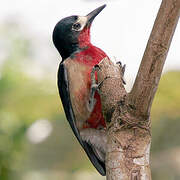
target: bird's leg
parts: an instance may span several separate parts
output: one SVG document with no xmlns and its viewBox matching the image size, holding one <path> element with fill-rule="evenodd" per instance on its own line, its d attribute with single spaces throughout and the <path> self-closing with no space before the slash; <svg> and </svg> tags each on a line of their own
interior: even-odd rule
<svg viewBox="0 0 180 180">
<path fill-rule="evenodd" d="M 94 97 L 96 91 L 100 92 L 99 91 L 99 89 L 104 81 L 105 80 L 110 77 L 107 77 L 98 84 L 96 82 L 95 73 L 98 69 L 99 71 L 99 66 L 97 65 L 95 65 L 92 70 L 91 73 L 91 83 L 90 94 L 88 104 L 88 108 L 89 112 L 92 112 L 94 108 L 95 102 L 96 104 L 96 99 Z"/>
<path fill-rule="evenodd" d="M 122 67 L 122 63 L 119 61 L 115 63 L 118 64 L 119 64 L 121 70 L 122 76 L 122 80 L 125 85 L 126 83 L 124 79 L 124 74 L 126 66 L 126 65 L 125 63 Z"/>
<path fill-rule="evenodd" d="M 99 68 L 99 67 L 100 66 L 96 65 L 92 68 L 91 75 L 91 85 L 89 99 L 88 103 L 87 107 L 88 105 L 88 109 L 91 113 L 93 111 L 95 103 L 96 103 L 96 99 L 94 97 L 96 90 L 98 91 L 99 90 L 99 86 L 96 82 L 95 73 Z"/>
</svg>

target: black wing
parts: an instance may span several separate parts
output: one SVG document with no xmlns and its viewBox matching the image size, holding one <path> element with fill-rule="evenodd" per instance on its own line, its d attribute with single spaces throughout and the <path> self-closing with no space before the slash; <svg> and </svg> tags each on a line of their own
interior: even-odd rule
<svg viewBox="0 0 180 180">
<path fill-rule="evenodd" d="M 106 173 L 105 166 L 104 162 L 100 161 L 96 155 L 95 154 L 91 145 L 84 141 L 83 141 L 77 128 L 75 122 L 76 121 L 75 118 L 72 107 L 70 97 L 69 90 L 68 77 L 65 65 L 62 63 L 60 63 L 58 74 L 58 86 L 59 92 L 64 109 L 66 116 L 67 119 L 75 135 L 82 147 L 83 147 L 89 158 L 92 163 L 99 172 L 101 175 L 105 176 Z"/>
</svg>

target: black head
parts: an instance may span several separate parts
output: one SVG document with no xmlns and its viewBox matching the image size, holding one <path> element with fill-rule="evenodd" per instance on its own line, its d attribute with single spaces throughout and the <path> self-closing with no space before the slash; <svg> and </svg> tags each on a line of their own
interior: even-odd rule
<svg viewBox="0 0 180 180">
<path fill-rule="evenodd" d="M 104 9 L 106 5 L 104 5 L 96 9 L 90 13 L 86 16 L 73 16 L 67 17 L 59 21 L 56 25 L 53 32 L 53 42 L 55 46 L 59 52 L 62 57 L 62 59 L 66 59 L 68 57 L 73 53 L 81 48 L 79 45 L 80 42 L 79 37 L 80 33 L 82 33 L 85 28 L 90 28 L 90 26 L 95 17 Z"/>
</svg>

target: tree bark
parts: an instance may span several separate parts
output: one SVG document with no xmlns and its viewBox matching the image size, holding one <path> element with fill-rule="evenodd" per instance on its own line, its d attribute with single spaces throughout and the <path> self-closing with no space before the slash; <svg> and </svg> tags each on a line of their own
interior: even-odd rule
<svg viewBox="0 0 180 180">
<path fill-rule="evenodd" d="M 144 114 L 149 116 L 153 98 L 156 92 L 163 67 L 171 42 L 179 18 L 180 12 L 180 0 L 163 0 L 162 2 L 157 16 L 144 54 L 134 85 L 130 94 L 130 100 L 132 105 L 138 108 L 140 114 Z"/>
<path fill-rule="evenodd" d="M 180 0 L 163 0 L 160 8 L 151 34 L 137 75 L 134 85 L 130 93 L 127 93 L 123 84 L 123 70 L 122 66 L 115 65 L 107 58 L 103 59 L 99 64 L 99 69 L 97 73 L 98 77 L 98 82 L 103 82 L 100 88 L 100 93 L 102 105 L 102 110 L 106 121 L 108 138 L 106 157 L 107 180 L 151 180 L 151 174 L 149 162 L 150 146 L 151 142 L 150 115 L 150 111 L 153 99 L 157 89 L 162 70 L 168 51 L 178 20 L 180 12 Z"/>
</svg>

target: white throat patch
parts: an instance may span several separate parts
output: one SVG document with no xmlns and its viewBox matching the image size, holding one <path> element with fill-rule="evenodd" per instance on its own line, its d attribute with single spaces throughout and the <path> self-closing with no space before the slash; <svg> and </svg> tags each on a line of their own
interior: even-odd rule
<svg viewBox="0 0 180 180">
<path fill-rule="evenodd" d="M 78 16 L 78 17 L 77 21 L 73 24 L 72 29 L 72 30 L 76 31 L 80 31 L 83 30 L 83 29 L 85 26 L 88 20 L 89 19 L 85 16 Z M 79 25 L 79 29 L 78 27 Z"/>
</svg>

